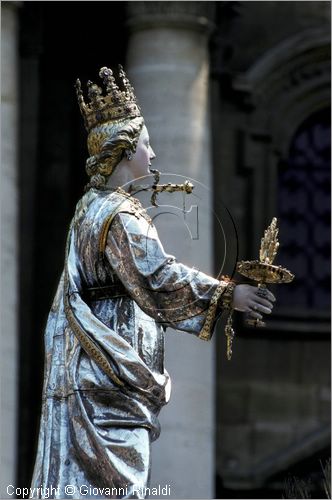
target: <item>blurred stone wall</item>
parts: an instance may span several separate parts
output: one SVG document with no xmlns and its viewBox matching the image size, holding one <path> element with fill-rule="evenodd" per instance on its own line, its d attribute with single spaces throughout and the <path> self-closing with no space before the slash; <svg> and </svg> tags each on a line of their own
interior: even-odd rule
<svg viewBox="0 0 332 500">
<path fill-rule="evenodd" d="M 330 2 L 310 2 L 221 2 L 218 13 L 217 30 L 212 41 L 212 119 L 214 178 L 218 194 L 232 212 L 238 227 L 241 259 L 257 259 L 260 240 L 264 230 L 278 212 L 278 169 L 282 161 L 286 161 L 293 134 L 308 116 L 320 109 L 328 109 L 330 96 Z M 223 330 L 219 329 L 217 363 L 217 417 L 216 451 L 218 486 L 219 493 L 255 490 L 281 488 L 280 476 L 286 478 L 288 472 L 307 460 L 312 460 L 315 470 L 320 470 L 319 457 L 323 459 L 330 442 L 330 358 L 329 311 L 314 310 L 310 311 L 292 307 L 291 298 L 288 309 L 276 306 L 272 318 L 267 318 L 267 329 L 256 332 L 237 321 L 232 362 L 226 362 Z M 215 255 L 222 251 L 216 240 Z M 278 298 L 278 286 L 272 290 Z M 279 234 L 281 246 L 283 235 Z"/>
<path fill-rule="evenodd" d="M 8 497 L 6 487 L 15 482 L 17 451 L 16 445 L 17 435 L 17 402 L 18 362 L 19 357 L 18 350 L 18 252 L 17 230 L 18 212 L 18 150 L 17 146 L 19 105 L 18 98 L 18 39 L 17 2 L 3 2 L 1 6 L 1 71 L 2 75 L 1 98 L 1 180 L 0 185 L 1 207 L 1 342 L 1 360 L 0 364 L 1 384 L 1 452 L 0 495 L 3 499 Z"/>
</svg>

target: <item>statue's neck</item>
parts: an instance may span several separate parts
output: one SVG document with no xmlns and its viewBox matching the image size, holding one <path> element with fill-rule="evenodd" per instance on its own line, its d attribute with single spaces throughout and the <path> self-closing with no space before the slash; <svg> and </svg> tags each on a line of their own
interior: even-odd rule
<svg viewBox="0 0 332 500">
<path fill-rule="evenodd" d="M 115 189 L 119 187 L 125 186 L 125 185 L 129 187 L 130 184 L 132 180 L 132 176 L 129 168 L 125 165 L 121 165 L 121 161 L 120 164 L 116 167 L 114 172 L 108 178 L 106 183 L 106 187 L 108 188 Z"/>
</svg>

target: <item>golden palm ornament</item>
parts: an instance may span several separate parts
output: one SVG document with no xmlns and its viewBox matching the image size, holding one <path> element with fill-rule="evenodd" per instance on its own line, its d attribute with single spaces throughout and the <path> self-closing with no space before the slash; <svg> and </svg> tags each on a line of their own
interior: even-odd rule
<svg viewBox="0 0 332 500">
<path fill-rule="evenodd" d="M 261 245 L 259 255 L 259 260 L 249 261 L 242 261 L 237 263 L 237 271 L 242 275 L 257 282 L 259 288 L 266 288 L 266 284 L 271 283 L 275 284 L 280 283 L 289 283 L 294 279 L 294 275 L 288 269 L 273 264 L 275 258 L 279 247 L 279 243 L 277 238 L 279 230 L 277 226 L 277 218 L 274 217 L 270 225 L 264 232 L 264 236 L 261 240 Z M 252 319 L 249 317 L 246 321 L 246 323 L 252 326 L 259 327 L 265 326 L 265 323 L 257 319 Z"/>
</svg>

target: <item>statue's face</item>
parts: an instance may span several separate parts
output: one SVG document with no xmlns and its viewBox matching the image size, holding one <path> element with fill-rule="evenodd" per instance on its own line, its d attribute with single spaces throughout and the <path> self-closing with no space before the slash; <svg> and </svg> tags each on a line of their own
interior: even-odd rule
<svg viewBox="0 0 332 500">
<path fill-rule="evenodd" d="M 151 162 L 156 156 L 152 148 L 151 148 L 149 136 L 148 131 L 145 125 L 144 125 L 141 132 L 137 145 L 136 151 L 134 155 L 133 153 L 132 159 L 129 163 L 132 175 L 136 178 L 146 175 L 149 171 L 149 167 L 151 166 Z"/>
</svg>

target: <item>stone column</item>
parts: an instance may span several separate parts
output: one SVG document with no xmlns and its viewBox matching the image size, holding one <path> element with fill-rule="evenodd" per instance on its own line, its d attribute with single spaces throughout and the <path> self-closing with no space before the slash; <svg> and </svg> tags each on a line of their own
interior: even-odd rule
<svg viewBox="0 0 332 500">
<path fill-rule="evenodd" d="M 17 280 L 18 270 L 17 266 L 18 256 L 17 233 L 18 198 L 17 181 L 17 154 L 18 150 L 17 137 L 18 90 L 17 79 L 18 59 L 17 52 L 17 2 L 1 2 L 1 69 L 2 77 L 1 100 L 1 175 L 0 188 L 1 210 L 1 333 L 0 347 L 1 359 L 0 365 L 1 391 L 1 457 L 0 480 L 0 498 L 9 498 L 6 489 L 9 484 L 15 485 L 16 463 L 16 431 L 18 368 L 17 322 L 18 314 L 18 291 Z"/>
<path fill-rule="evenodd" d="M 194 179 L 196 194 L 203 198 L 202 204 L 198 202 L 199 228 L 199 240 L 190 239 L 180 218 L 170 216 L 158 218 L 158 230 L 165 249 L 186 264 L 193 265 L 208 273 L 213 274 L 211 197 L 208 190 L 211 186 L 211 171 L 209 113 L 209 68 L 208 37 L 211 26 L 211 2 L 128 2 L 128 24 L 131 31 L 128 48 L 126 69 L 136 91 L 150 135 L 152 146 L 158 157 L 152 166 L 163 172 L 170 172 Z M 189 334 L 166 330 L 166 366 L 172 378 L 173 385 L 171 401 L 161 414 L 162 431 L 159 440 L 152 446 L 152 485 L 170 485 L 171 498 L 214 498 L 214 340 L 209 344 Z M 170 203 L 181 207 L 181 198 L 171 194 L 174 198 L 160 198 L 161 202 Z M 197 180 L 205 185 L 200 189 Z M 191 222 L 195 226 L 195 215 Z M 196 233 L 196 226 L 191 230 Z"/>
</svg>

